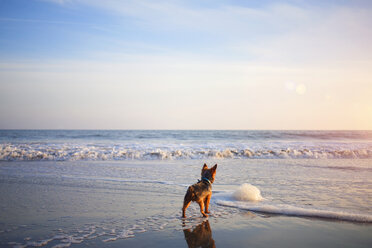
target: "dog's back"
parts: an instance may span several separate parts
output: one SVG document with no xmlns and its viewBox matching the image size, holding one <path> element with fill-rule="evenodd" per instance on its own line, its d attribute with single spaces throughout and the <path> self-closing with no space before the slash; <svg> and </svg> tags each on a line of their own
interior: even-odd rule
<svg viewBox="0 0 372 248">
<path fill-rule="evenodd" d="M 202 181 L 199 182 L 188 187 L 188 189 L 185 195 L 185 196 L 184 200 L 189 201 L 194 201 L 198 202 L 200 200 L 204 199 L 208 194 L 212 193 L 212 189 L 210 185 L 205 183 Z"/>
</svg>

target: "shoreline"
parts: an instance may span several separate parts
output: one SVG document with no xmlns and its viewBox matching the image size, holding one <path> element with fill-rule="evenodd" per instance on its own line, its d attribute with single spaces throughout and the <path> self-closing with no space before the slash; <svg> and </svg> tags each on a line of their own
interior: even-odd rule
<svg viewBox="0 0 372 248">
<path fill-rule="evenodd" d="M 29 236 L 14 241 L 2 242 L 2 247 L 30 247 L 34 246 L 49 247 L 138 247 L 197 247 L 190 244 L 206 247 L 244 247 L 248 246 L 261 247 L 315 247 L 340 247 L 370 247 L 372 240 L 370 236 L 372 225 L 332 220 L 324 220 L 320 219 L 258 214 L 249 211 L 239 210 L 239 214 L 230 215 L 226 218 L 214 217 L 205 218 L 197 217 L 186 219 L 186 226 L 181 218 L 177 219 L 171 226 L 156 230 L 149 230 L 142 232 L 127 232 L 128 237 L 113 238 L 108 229 L 106 234 L 95 234 L 83 240 L 78 238 L 65 236 L 55 228 L 54 237 L 49 237 L 39 240 L 34 240 Z M 25 234 L 35 233 L 34 226 L 23 227 Z"/>
<path fill-rule="evenodd" d="M 257 186 L 270 204 L 277 204 L 285 200 L 292 204 L 326 207 L 338 203 L 341 208 L 353 210 L 353 201 L 346 205 L 345 200 L 356 199 L 353 190 L 347 195 L 342 191 L 344 183 L 340 178 L 349 179 L 351 171 L 327 168 L 335 163 L 342 165 L 346 161 L 324 161 L 326 168 L 312 167 L 323 161 L 303 160 L 260 160 L 258 161 L 226 161 L 219 163 L 210 209 L 213 214 L 207 219 L 201 217 L 197 203 L 192 203 L 187 211 L 187 220 L 181 220 L 182 201 L 188 185 L 200 177 L 200 161 L 113 161 L 101 162 L 97 161 L 53 162 L 0 162 L 0 216 L 0 247 L 7 247 L 125 247 L 186 247 L 190 244 L 208 242 L 216 247 L 315 247 L 370 247 L 372 243 L 372 224 L 304 217 L 299 217 L 253 212 L 240 207 L 234 202 L 235 208 L 218 205 L 219 194 L 232 190 L 242 183 L 247 182 Z M 361 196 L 368 196 L 369 175 L 355 170 L 356 181 L 348 181 L 358 186 L 363 186 L 366 193 L 359 193 L 358 210 L 368 212 L 369 201 Z M 336 188 L 329 188 L 327 184 L 334 173 L 338 173 L 333 185 L 340 183 Z M 365 166 L 366 161 L 356 161 L 358 166 Z M 323 193 L 318 200 L 315 192 Z M 314 177 L 308 177 L 309 172 L 316 173 Z"/>
</svg>

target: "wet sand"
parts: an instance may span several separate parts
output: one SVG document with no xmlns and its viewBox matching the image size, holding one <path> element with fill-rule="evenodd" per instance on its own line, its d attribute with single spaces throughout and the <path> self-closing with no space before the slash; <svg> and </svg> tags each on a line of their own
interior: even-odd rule
<svg viewBox="0 0 372 248">
<path fill-rule="evenodd" d="M 19 164 L 0 163 L 0 194 L 1 198 L 0 225 L 0 247 L 165 247 L 246 247 L 250 246 L 259 247 L 370 247 L 372 243 L 372 225 L 368 224 L 312 218 L 294 217 L 256 213 L 235 208 L 221 206 L 214 203 L 209 207 L 212 213 L 209 218 L 201 218 L 197 204 L 193 203 L 187 211 L 188 219 L 180 219 L 183 197 L 187 187 L 148 181 L 149 182 L 104 180 L 84 178 L 83 174 L 79 177 L 73 177 L 51 174 L 44 168 L 43 173 L 27 172 L 32 163 Z M 52 165 L 44 164 L 48 169 L 51 165 L 53 171 L 66 164 L 55 163 Z M 83 169 L 89 169 L 90 163 L 79 164 Z M 136 169 L 134 173 L 146 173 L 141 172 Z M 126 167 L 126 174 L 131 171 Z"/>
</svg>

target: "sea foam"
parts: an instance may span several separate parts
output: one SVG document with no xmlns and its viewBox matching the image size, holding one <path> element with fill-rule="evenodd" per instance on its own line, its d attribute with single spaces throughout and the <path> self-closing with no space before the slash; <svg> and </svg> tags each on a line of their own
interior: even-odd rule
<svg viewBox="0 0 372 248">
<path fill-rule="evenodd" d="M 232 194 L 233 198 L 239 201 L 260 201 L 264 198 L 262 198 L 260 190 L 256 187 L 250 184 L 246 183 L 244 183 Z"/>
<path fill-rule="evenodd" d="M 214 195 L 214 200 L 216 204 L 223 206 L 232 207 L 244 210 L 263 213 L 291 216 L 306 217 L 330 219 L 354 222 L 372 223 L 372 215 L 368 214 L 353 213 L 341 210 L 312 208 L 307 208 L 300 206 L 296 206 L 285 204 L 276 204 L 266 200 L 262 197 L 259 189 L 251 184 L 245 183 L 240 185 L 238 189 L 231 193 L 218 193 Z"/>
<path fill-rule="evenodd" d="M 368 148 L 348 147 L 350 148 L 340 147 L 326 148 L 322 147 L 303 148 L 299 147 L 295 149 L 286 147 L 278 148 L 274 147 L 270 149 L 261 147 L 254 148 L 249 148 L 239 145 L 239 147 L 227 147 L 223 145 L 194 145 L 188 146 L 171 144 L 166 146 L 158 147 L 152 144 L 133 145 L 97 144 L 73 144 L 65 143 L 61 144 L 45 143 L 4 143 L 0 145 L 0 160 L 5 161 L 24 161 L 37 160 L 60 161 L 89 160 L 169 160 L 192 159 L 304 159 L 341 159 L 364 158 L 372 158 L 372 149 Z"/>
<path fill-rule="evenodd" d="M 372 223 L 372 215 L 366 214 L 352 213 L 344 211 L 336 210 L 328 210 L 312 208 L 306 208 L 288 205 L 282 204 L 248 204 L 245 202 L 238 202 L 222 200 L 217 200 L 216 203 L 223 206 L 228 206 L 250 211 L 270 214 L 274 214 L 290 216 L 306 217 L 319 218 L 339 220 L 353 222 Z"/>
</svg>

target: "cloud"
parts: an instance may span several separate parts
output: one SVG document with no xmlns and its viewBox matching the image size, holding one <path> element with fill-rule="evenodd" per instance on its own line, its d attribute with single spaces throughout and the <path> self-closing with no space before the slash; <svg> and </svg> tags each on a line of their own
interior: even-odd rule
<svg viewBox="0 0 372 248">
<path fill-rule="evenodd" d="M 361 110 L 371 105 L 371 63 L 361 63 L 351 66 L 347 64 L 319 64 L 315 66 L 287 66 L 275 63 L 266 63 L 219 61 L 202 58 L 198 60 L 185 56 L 178 57 L 153 55 L 132 56 L 120 62 L 75 60 L 19 63 L 10 63 L 4 60 L 0 65 L 0 79 L 4 83 L 0 84 L 0 114 L 4 117 L 0 123 L 1 127 L 26 128 L 67 128 L 156 128 L 253 129 L 262 128 L 293 129 L 371 128 L 369 123 L 360 121 L 360 126 L 355 126 L 349 117 L 354 115 L 353 103 L 358 101 Z M 295 82 L 297 86 L 302 84 L 306 86 L 306 94 L 294 94 L 285 88 L 288 81 Z M 362 121 L 363 111 L 358 109 L 357 116 Z M 324 98 L 324 94 L 332 95 L 332 102 Z"/>
<path fill-rule="evenodd" d="M 370 7 L 330 5 L 314 6 L 269 3 L 258 7 L 246 7 L 220 2 L 216 5 L 200 5 L 187 1 L 123 1 L 73 0 L 69 1 L 53 1 L 61 9 L 74 4 L 74 11 L 88 7 L 107 14 L 108 25 L 96 19 L 97 28 L 103 27 L 106 31 L 94 33 L 89 30 L 74 30 L 88 42 L 93 41 L 105 44 L 102 48 L 93 44 L 87 52 L 89 56 L 73 57 L 67 60 L 44 58 L 46 62 L 17 60 L 12 63 L 4 59 L 0 63 L 0 113 L 3 117 L 0 127 L 8 127 L 14 124 L 21 128 L 32 120 L 36 129 L 41 122 L 50 129 L 63 122 L 66 128 L 234 128 L 286 128 L 320 129 L 324 128 L 365 129 L 371 128 L 371 122 L 363 121 L 365 109 L 372 105 L 371 98 L 372 39 Z M 355 124 L 353 117 L 359 120 L 360 126 Z M 354 106 L 356 101 L 360 107 L 358 111 Z"/>
<path fill-rule="evenodd" d="M 71 0 L 63 3 L 94 7 L 117 17 L 119 22 L 125 23 L 129 21 L 138 28 L 138 32 L 146 32 L 156 37 L 164 36 L 164 40 L 174 40 L 174 43 L 178 44 L 177 49 L 184 49 L 192 53 L 204 52 L 206 56 L 212 55 L 238 60 L 263 61 L 272 60 L 287 63 L 313 63 L 323 60 L 333 61 L 346 60 L 372 60 L 372 31 L 370 27 L 372 23 L 371 7 L 360 7 L 341 5 L 323 5 L 319 7 L 312 5 L 280 3 L 270 2 L 259 7 L 250 7 L 228 4 L 221 1 L 217 4 L 201 5 L 191 1 L 151 1 L 135 0 L 129 1 Z M 157 46 L 160 50 L 172 52 L 168 42 L 163 43 L 163 50 L 158 45 L 150 44 L 152 36 L 148 39 L 140 42 L 144 46 Z M 118 43 L 122 42 L 118 37 Z M 198 48 L 203 48 L 201 52 Z"/>
<path fill-rule="evenodd" d="M 307 19 L 313 18 L 311 22 L 305 21 L 300 27 L 292 31 L 277 35 L 271 39 L 265 40 L 258 44 L 249 44 L 245 45 L 244 42 L 236 48 L 251 53 L 257 54 L 261 60 L 277 60 L 297 62 L 315 62 L 326 61 L 330 62 L 339 61 L 345 61 L 372 60 L 372 31 L 369 27 L 372 23 L 372 17 L 369 10 L 342 8 L 337 8 L 330 12 L 316 13 L 313 11 L 306 13 Z"/>
</svg>

